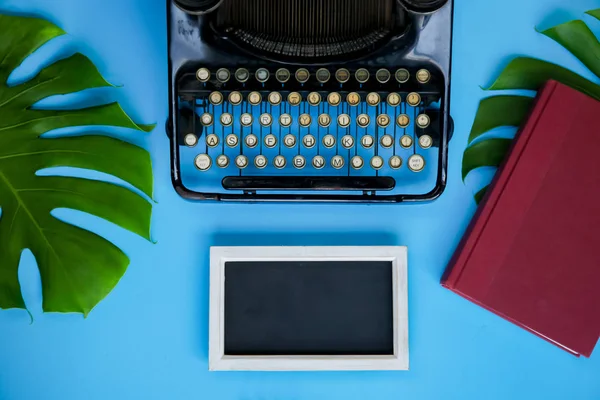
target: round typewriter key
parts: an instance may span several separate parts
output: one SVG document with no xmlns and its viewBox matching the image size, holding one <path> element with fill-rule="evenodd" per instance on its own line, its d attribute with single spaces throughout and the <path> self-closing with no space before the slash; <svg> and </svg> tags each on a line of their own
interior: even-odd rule
<svg viewBox="0 0 600 400">
<path fill-rule="evenodd" d="M 401 101 L 401 98 L 399 94 L 397 93 L 389 93 L 387 97 L 387 104 L 392 107 L 395 107 L 399 105 Z"/>
<path fill-rule="evenodd" d="M 209 101 L 214 105 L 220 105 L 223 101 L 223 97 L 222 93 L 218 92 L 212 92 L 209 96 Z"/>
<path fill-rule="evenodd" d="M 324 157 L 323 157 L 319 155 L 313 157 L 312 164 L 315 169 L 322 169 L 325 165 L 325 161 Z"/>
<path fill-rule="evenodd" d="M 386 148 L 390 148 L 393 146 L 394 142 L 394 140 L 392 136 L 388 135 L 383 135 L 380 140 L 380 143 L 382 147 Z"/>
<path fill-rule="evenodd" d="M 187 134 L 184 138 L 184 142 L 186 146 L 191 147 L 197 146 L 196 145 L 199 139 L 193 134 Z"/>
<path fill-rule="evenodd" d="M 332 92 L 328 95 L 327 100 L 329 105 L 332 106 L 338 106 L 341 102 L 341 97 L 339 93 L 335 92 Z"/>
<path fill-rule="evenodd" d="M 429 82 L 431 78 L 431 75 L 429 71 L 425 69 L 421 69 L 417 72 L 416 77 L 417 79 L 420 83 L 425 84 Z"/>
<path fill-rule="evenodd" d="M 381 114 L 377 116 L 377 125 L 382 128 L 384 128 L 388 127 L 391 121 L 391 118 L 386 114 Z"/>
<path fill-rule="evenodd" d="M 357 170 L 361 169 L 364 165 L 364 161 L 362 157 L 357 155 L 357 156 L 352 157 L 351 162 L 352 167 Z"/>
<path fill-rule="evenodd" d="M 317 92 L 311 92 L 310 94 L 309 92 L 308 98 L 307 98 L 310 105 L 314 106 L 318 106 L 320 104 L 321 100 L 321 95 Z"/>
<path fill-rule="evenodd" d="M 197 155 L 194 161 L 196 168 L 197 168 L 202 171 L 206 171 L 211 168 L 212 162 L 212 161 L 210 157 L 206 154 L 201 154 Z"/>
<path fill-rule="evenodd" d="M 310 115 L 308 114 L 301 114 L 299 118 L 299 122 L 302 128 L 303 127 L 308 127 L 311 125 L 312 121 L 312 119 Z"/>
<path fill-rule="evenodd" d="M 238 82 L 243 83 L 247 82 L 250 76 L 250 74 L 248 70 L 244 68 L 238 68 L 235 73 L 235 77 Z"/>
<path fill-rule="evenodd" d="M 309 80 L 310 76 L 310 72 L 306 69 L 305 68 L 301 68 L 297 70 L 295 74 L 296 80 L 300 83 L 305 83 Z"/>
<path fill-rule="evenodd" d="M 347 103 L 351 106 L 356 106 L 360 103 L 361 99 L 360 95 L 359 94 L 355 92 L 352 92 L 347 95 Z"/>
<path fill-rule="evenodd" d="M 220 121 L 223 126 L 228 126 L 232 125 L 233 121 L 233 116 L 229 113 L 223 113 L 220 117 Z"/>
<path fill-rule="evenodd" d="M 383 84 L 387 83 L 390 79 L 391 78 L 391 74 L 389 70 L 385 69 L 381 69 L 376 72 L 376 78 L 379 83 Z"/>
<path fill-rule="evenodd" d="M 421 148 L 425 149 L 429 149 L 433 144 L 433 140 L 432 140 L 431 136 L 427 135 L 422 135 L 419 139 L 419 141 L 418 141 Z"/>
<path fill-rule="evenodd" d="M 206 136 L 206 144 L 210 147 L 214 147 L 218 146 L 219 142 L 219 138 L 217 135 L 213 134 L 210 134 Z"/>
<path fill-rule="evenodd" d="M 329 81 L 331 76 L 330 71 L 325 68 L 320 68 L 316 73 L 316 77 L 319 82 L 323 84 Z"/>
<path fill-rule="evenodd" d="M 373 156 L 370 162 L 371 167 L 376 170 L 378 170 L 382 168 L 384 164 L 384 161 L 382 157 L 378 156 Z"/>
<path fill-rule="evenodd" d="M 428 115 L 424 114 L 419 114 L 421 115 L 417 116 L 416 121 L 417 126 L 424 129 L 425 128 L 427 128 L 430 124 L 430 119 Z"/>
<path fill-rule="evenodd" d="M 402 114 L 398 116 L 397 121 L 396 121 L 398 126 L 402 128 L 406 128 L 410 124 L 410 120 L 409 116 L 405 114 Z"/>
<path fill-rule="evenodd" d="M 281 155 L 277 155 L 274 159 L 273 162 L 274 166 L 278 169 L 283 169 L 287 165 L 287 161 L 285 157 Z"/>
<path fill-rule="evenodd" d="M 331 166 L 336 169 L 340 169 L 344 167 L 345 163 L 345 161 L 343 157 L 339 155 L 335 155 L 337 156 L 332 157 L 331 162 Z"/>
<path fill-rule="evenodd" d="M 296 136 L 291 134 L 289 134 L 284 137 L 283 141 L 286 147 L 291 148 L 293 148 L 296 144 Z"/>
<path fill-rule="evenodd" d="M 357 123 L 360 127 L 365 128 L 369 126 L 370 122 L 370 117 L 366 114 L 360 114 L 357 118 Z"/>
<path fill-rule="evenodd" d="M 291 76 L 291 74 L 289 70 L 285 68 L 281 68 L 276 71 L 276 78 L 280 83 L 284 83 L 288 82 Z"/>
<path fill-rule="evenodd" d="M 271 134 L 264 136 L 264 143 L 267 148 L 274 148 L 277 144 L 277 138 L 275 135 Z"/>
<path fill-rule="evenodd" d="M 260 82 L 263 83 L 267 82 L 270 76 L 270 74 L 268 70 L 264 68 L 259 68 L 256 72 L 255 77 L 256 75 L 256 79 Z"/>
<path fill-rule="evenodd" d="M 339 127 L 346 128 L 350 125 L 351 121 L 350 116 L 347 114 L 340 114 L 337 119 Z"/>
<path fill-rule="evenodd" d="M 420 155 L 416 154 L 411 156 L 410 156 L 407 163 L 409 169 L 414 172 L 419 172 L 423 170 L 425 166 L 425 161 L 423 157 Z"/>
<path fill-rule="evenodd" d="M 347 69 L 343 68 L 339 69 L 338 69 L 335 74 L 336 80 L 340 83 L 347 83 L 350 78 L 350 73 Z"/>
<path fill-rule="evenodd" d="M 379 105 L 380 101 L 380 96 L 378 93 L 374 92 L 367 94 L 367 103 L 371 106 L 375 106 Z"/>
<path fill-rule="evenodd" d="M 232 148 L 237 146 L 239 141 L 238 136 L 234 134 L 228 134 L 225 140 L 228 147 Z"/>
<path fill-rule="evenodd" d="M 304 136 L 303 141 L 304 146 L 309 149 L 314 147 L 316 143 L 316 140 L 314 136 L 310 134 Z"/>
<path fill-rule="evenodd" d="M 217 166 L 221 168 L 225 168 L 229 166 L 229 158 L 225 155 L 219 155 L 216 160 L 216 162 Z"/>
<path fill-rule="evenodd" d="M 366 83 L 369 79 L 370 78 L 370 74 L 368 70 L 364 68 L 359 68 L 355 73 L 355 77 L 358 82 L 362 84 Z"/>
<path fill-rule="evenodd" d="M 267 127 L 271 125 L 273 120 L 271 114 L 265 113 L 261 115 L 259 119 L 260 123 L 263 127 Z"/>
<path fill-rule="evenodd" d="M 235 159 L 235 163 L 238 168 L 243 169 L 247 167 L 248 165 L 248 158 L 244 155 L 238 155 Z"/>
<path fill-rule="evenodd" d="M 361 144 L 364 148 L 368 149 L 374 146 L 374 140 L 373 136 L 369 135 L 366 135 L 361 138 Z"/>
<path fill-rule="evenodd" d="M 230 77 L 230 72 L 229 70 L 225 68 L 222 68 L 218 70 L 216 74 L 217 80 L 222 83 L 225 83 L 229 81 Z"/>
<path fill-rule="evenodd" d="M 229 94 L 228 100 L 233 106 L 238 105 L 242 102 L 243 98 L 240 92 L 234 91 Z"/>
<path fill-rule="evenodd" d="M 344 135 L 341 140 L 342 146 L 346 149 L 350 149 L 354 147 L 354 137 L 350 135 Z"/>
<path fill-rule="evenodd" d="M 209 80 L 210 80 L 211 75 L 210 71 L 206 68 L 200 68 L 199 70 L 198 68 L 196 75 L 197 79 L 201 82 L 206 82 Z"/>
<path fill-rule="evenodd" d="M 410 78 L 410 74 L 408 70 L 403 68 L 399 69 L 398 69 L 395 74 L 395 77 L 398 83 L 406 83 Z"/>
<path fill-rule="evenodd" d="M 288 96 L 287 100 L 290 105 L 295 106 L 299 105 L 302 99 L 301 95 L 299 93 L 295 92 L 291 92 Z"/>
<path fill-rule="evenodd" d="M 213 124 L 213 117 L 212 115 L 208 113 L 204 113 L 203 115 L 202 113 L 201 119 L 202 125 L 207 126 L 209 126 Z"/>
<path fill-rule="evenodd" d="M 413 144 L 413 140 L 411 136 L 407 135 L 403 135 L 400 139 L 400 145 L 404 148 L 410 148 Z"/>
<path fill-rule="evenodd" d="M 302 169 L 305 167 L 306 163 L 306 158 L 301 155 L 296 155 L 293 159 L 293 164 L 296 169 Z"/>
<path fill-rule="evenodd" d="M 263 155 L 257 155 L 254 160 L 254 164 L 257 168 L 262 169 L 266 167 L 268 163 L 267 158 Z"/>
<path fill-rule="evenodd" d="M 279 118 L 279 122 L 281 126 L 286 127 L 287 127 L 291 126 L 292 122 L 292 118 L 290 114 L 281 114 Z"/>
<path fill-rule="evenodd" d="M 411 106 L 418 106 L 421 102 L 421 96 L 417 93 L 413 92 L 413 93 L 408 94 L 407 99 L 407 103 Z"/>
<path fill-rule="evenodd" d="M 325 135 L 322 140 L 323 145 L 327 148 L 332 148 L 335 146 L 336 140 L 334 136 L 330 134 L 326 135 Z"/>
<path fill-rule="evenodd" d="M 256 135 L 252 134 L 249 135 L 245 137 L 245 142 L 247 147 L 252 148 L 256 147 L 258 143 L 258 139 Z"/>
<path fill-rule="evenodd" d="M 393 156 L 389 158 L 389 166 L 393 169 L 399 169 L 402 165 L 402 158 L 396 155 Z"/>
<path fill-rule="evenodd" d="M 251 114 L 247 113 L 245 113 L 240 116 L 240 121 L 242 125 L 246 127 L 251 126 L 253 122 L 253 118 Z"/>
<path fill-rule="evenodd" d="M 251 105 L 259 105 L 261 102 L 262 101 L 262 97 L 260 93 L 255 91 L 256 92 L 251 92 L 248 96 L 248 100 Z"/>
<path fill-rule="evenodd" d="M 321 127 L 326 127 L 330 126 L 331 122 L 331 116 L 328 114 L 321 114 L 320 116 L 319 114 L 318 122 Z"/>
<path fill-rule="evenodd" d="M 268 100 L 270 104 L 274 106 L 278 106 L 282 101 L 282 97 L 280 93 L 278 92 L 271 92 L 268 97 Z"/>
</svg>

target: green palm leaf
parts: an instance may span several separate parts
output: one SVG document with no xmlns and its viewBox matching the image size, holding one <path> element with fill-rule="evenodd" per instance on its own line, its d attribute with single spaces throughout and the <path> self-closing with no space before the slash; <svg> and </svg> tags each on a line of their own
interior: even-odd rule
<svg viewBox="0 0 600 400">
<path fill-rule="evenodd" d="M 42 110 L 31 108 L 35 103 L 50 96 L 73 93 L 87 89 L 109 86 L 89 59 L 80 54 L 59 61 L 44 69 L 33 79 L 15 86 L 8 86 L 7 80 L 12 71 L 39 47 L 64 33 L 60 28 L 42 19 L 0 15 L 0 205 L 2 212 L 0 219 L 0 308 L 25 308 L 18 279 L 18 266 L 22 250 L 29 248 L 36 258 L 42 281 L 43 309 L 48 312 L 77 312 L 86 315 L 112 290 L 124 273 L 129 263 L 128 257 L 112 243 L 84 229 L 63 222 L 49 214 L 56 208 L 69 208 L 96 215 L 148 239 L 150 235 L 151 203 L 145 198 L 124 187 L 100 181 L 72 177 L 38 176 L 36 172 L 49 167 L 75 167 L 96 170 L 120 178 L 151 197 L 153 184 L 151 161 L 148 153 L 137 146 L 103 135 L 100 126 L 124 127 L 140 131 L 150 131 L 154 127 L 135 124 L 116 103 L 77 110 Z M 40 138 L 42 134 L 58 128 L 97 125 L 99 131 L 92 135 L 57 138 Z"/>
<path fill-rule="evenodd" d="M 493 129 L 504 126 L 519 126 L 528 113 L 533 102 L 533 98 L 522 96 L 495 96 L 483 99 L 480 103 L 479 107 L 468 141 L 470 143 L 485 133 Z"/>
<path fill-rule="evenodd" d="M 596 10 L 591 10 L 586 12 L 586 14 L 587 14 L 594 17 L 599 20 L 600 20 L 600 9 L 594 9 Z"/>
</svg>

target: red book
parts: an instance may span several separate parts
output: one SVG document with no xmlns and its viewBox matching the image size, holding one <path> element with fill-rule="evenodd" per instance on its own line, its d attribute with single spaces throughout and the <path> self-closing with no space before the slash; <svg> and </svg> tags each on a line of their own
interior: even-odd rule
<svg viewBox="0 0 600 400">
<path fill-rule="evenodd" d="M 549 341 L 575 355 L 590 356 L 600 335 L 600 102 L 557 82 L 549 81 L 539 93 L 530 116 L 517 134 L 511 150 L 498 172 L 442 278 L 442 285 L 473 302 Z"/>
</svg>

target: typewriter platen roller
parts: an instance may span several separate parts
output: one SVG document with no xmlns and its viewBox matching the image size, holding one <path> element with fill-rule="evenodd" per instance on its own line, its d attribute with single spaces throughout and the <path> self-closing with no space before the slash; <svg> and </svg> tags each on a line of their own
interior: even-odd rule
<svg viewBox="0 0 600 400">
<path fill-rule="evenodd" d="M 452 123 L 449 112 L 453 0 L 171 0 L 168 4 L 170 95 L 170 115 L 168 130 L 171 139 L 172 179 L 178 193 L 187 198 L 199 200 L 264 201 L 327 201 L 392 202 L 433 200 L 442 193 L 446 184 L 447 148 L 452 132 Z"/>
</svg>

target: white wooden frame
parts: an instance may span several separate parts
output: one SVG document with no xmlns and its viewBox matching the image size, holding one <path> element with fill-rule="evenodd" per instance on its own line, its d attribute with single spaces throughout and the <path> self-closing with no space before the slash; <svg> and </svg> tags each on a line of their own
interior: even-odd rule
<svg viewBox="0 0 600 400">
<path fill-rule="evenodd" d="M 214 371 L 245 370 L 268 371 L 329 370 L 409 370 L 408 326 L 407 257 L 407 248 L 400 246 L 304 247 L 281 247 L 211 247 L 210 252 L 209 346 L 209 370 Z M 237 261 L 391 261 L 393 265 L 393 291 L 394 355 L 319 356 L 229 356 L 224 354 L 224 289 L 225 263 Z"/>
</svg>

